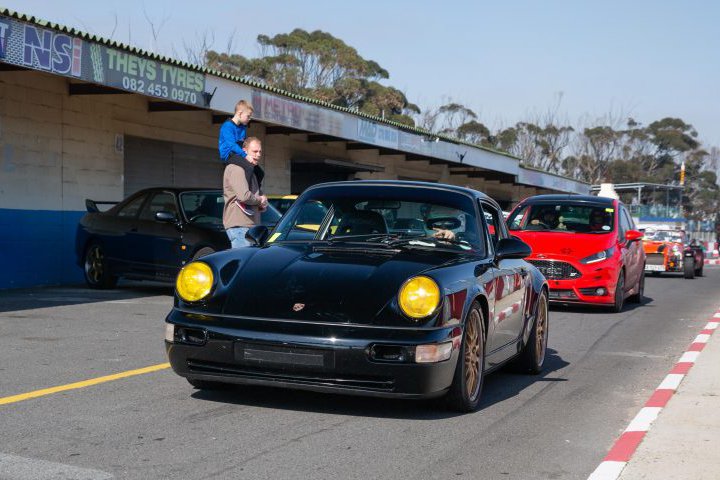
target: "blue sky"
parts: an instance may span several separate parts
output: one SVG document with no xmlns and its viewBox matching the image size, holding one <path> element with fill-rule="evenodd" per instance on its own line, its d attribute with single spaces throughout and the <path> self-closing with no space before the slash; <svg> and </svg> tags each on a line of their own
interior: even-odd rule
<svg viewBox="0 0 720 480">
<path fill-rule="evenodd" d="M 184 57 L 184 43 L 194 43 L 206 32 L 214 34 L 215 48 L 224 52 L 229 39 L 233 38 L 234 51 L 250 57 L 258 54 L 256 35 L 284 33 L 298 27 L 308 30 L 320 29 L 332 33 L 391 72 L 388 83 L 404 91 L 410 100 L 423 107 L 436 106 L 450 99 L 471 107 L 490 128 L 497 128 L 532 119 L 552 108 L 561 96 L 558 117 L 571 125 L 596 124 L 601 117 L 631 116 L 644 125 L 667 116 L 678 117 L 695 126 L 705 147 L 720 145 L 720 2 L 710 1 L 533 1 L 386 1 L 366 0 L 362 2 L 274 0 L 270 2 L 224 1 L 216 2 L 108 0 L 0 0 L 4 7 L 100 35 L 180 58 Z M 146 14 L 160 30 L 157 45 L 153 40 Z"/>
</svg>

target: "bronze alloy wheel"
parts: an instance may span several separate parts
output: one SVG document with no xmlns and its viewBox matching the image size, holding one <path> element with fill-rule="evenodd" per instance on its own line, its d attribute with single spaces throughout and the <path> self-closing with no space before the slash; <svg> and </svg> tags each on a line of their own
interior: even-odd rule
<svg viewBox="0 0 720 480">
<path fill-rule="evenodd" d="M 92 288 L 101 289 L 114 287 L 118 280 L 116 276 L 111 273 L 106 260 L 105 255 L 100 245 L 94 244 L 87 248 L 85 255 L 84 268 L 85 279 L 88 285 Z"/>
<path fill-rule="evenodd" d="M 481 379 L 482 352 L 481 321 L 480 315 L 478 309 L 473 309 L 468 316 L 464 340 L 465 386 L 468 399 L 474 401 L 477 397 L 480 391 Z"/>
<path fill-rule="evenodd" d="M 452 382 L 448 391 L 446 398 L 451 409 L 458 412 L 467 413 L 475 411 L 479 408 L 484 376 L 484 365 L 485 359 L 484 355 L 485 339 L 483 312 L 479 304 L 475 302 L 471 305 L 466 318 L 462 341 L 456 364 Z"/>
<path fill-rule="evenodd" d="M 104 256 L 101 248 L 97 245 L 93 245 L 88 249 L 85 260 L 85 272 L 88 282 L 92 284 L 99 284 L 103 278 L 104 268 Z"/>
<path fill-rule="evenodd" d="M 545 357 L 547 344 L 547 334 L 548 304 L 544 292 L 538 301 L 538 308 L 536 320 L 535 335 L 535 363 L 540 367 L 543 365 Z"/>
</svg>

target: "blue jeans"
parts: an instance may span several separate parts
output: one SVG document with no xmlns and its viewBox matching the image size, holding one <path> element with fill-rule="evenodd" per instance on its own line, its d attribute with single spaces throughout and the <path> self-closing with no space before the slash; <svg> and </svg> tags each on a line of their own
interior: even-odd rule
<svg viewBox="0 0 720 480">
<path fill-rule="evenodd" d="M 238 248 L 250 246 L 252 245 L 251 242 L 246 239 L 245 236 L 249 229 L 249 227 L 234 227 L 232 228 L 228 228 L 226 232 L 231 243 L 231 248 Z"/>
</svg>

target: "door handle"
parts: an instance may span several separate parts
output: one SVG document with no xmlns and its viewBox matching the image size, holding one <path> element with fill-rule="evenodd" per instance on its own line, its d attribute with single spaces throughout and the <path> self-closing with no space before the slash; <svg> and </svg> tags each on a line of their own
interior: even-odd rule
<svg viewBox="0 0 720 480">
<path fill-rule="evenodd" d="M 134 227 L 129 230 L 132 233 L 136 233 L 138 230 L 138 228 L 136 227 Z"/>
</svg>

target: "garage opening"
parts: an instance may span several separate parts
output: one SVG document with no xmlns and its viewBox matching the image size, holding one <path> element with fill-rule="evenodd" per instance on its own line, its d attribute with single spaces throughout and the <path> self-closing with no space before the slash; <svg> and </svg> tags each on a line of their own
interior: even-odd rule
<svg viewBox="0 0 720 480">
<path fill-rule="evenodd" d="M 223 166 L 218 157 L 218 153 L 216 149 L 179 143 L 162 141 L 132 136 L 124 136 L 124 196 L 126 197 L 144 188 L 162 186 L 193 187 L 222 188 Z"/>
<path fill-rule="evenodd" d="M 310 186 L 321 183 L 354 179 L 354 174 L 358 172 L 385 172 L 384 166 L 358 163 L 350 161 L 327 158 L 301 157 L 293 157 L 291 161 L 291 194 L 299 194 Z"/>
</svg>

